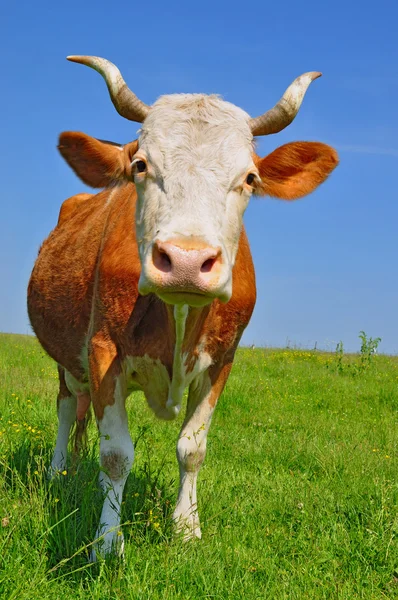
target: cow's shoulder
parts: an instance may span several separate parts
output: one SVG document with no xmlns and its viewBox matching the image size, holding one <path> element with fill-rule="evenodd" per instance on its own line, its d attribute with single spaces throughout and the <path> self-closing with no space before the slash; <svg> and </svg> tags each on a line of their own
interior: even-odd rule
<svg viewBox="0 0 398 600">
<path fill-rule="evenodd" d="M 85 203 L 90 199 L 94 197 L 94 194 L 85 193 L 80 193 L 68 198 L 62 203 L 59 215 L 57 226 L 59 227 L 70 219 L 74 213 L 78 210 L 81 205 Z"/>
<path fill-rule="evenodd" d="M 102 324 L 112 325 L 113 320 L 119 325 L 122 320 L 119 315 L 125 315 L 125 303 L 118 295 L 112 300 L 110 290 L 119 286 L 127 287 L 128 273 L 120 280 L 118 270 L 99 272 L 99 267 L 107 247 L 120 256 L 124 249 L 119 246 L 119 242 L 134 244 L 135 237 L 126 241 L 120 232 L 124 223 L 125 231 L 134 231 L 134 185 L 104 190 L 95 195 L 79 195 L 69 198 L 62 207 L 58 224 L 42 245 L 31 276 L 28 292 L 30 320 L 42 344 L 50 355 L 78 378 L 80 374 L 80 356 L 86 343 L 94 308 L 95 317 L 102 313 Z M 109 257 L 108 264 L 113 260 Z"/>
<path fill-rule="evenodd" d="M 96 277 L 95 294 L 98 300 L 98 307 L 101 312 L 100 317 L 110 324 L 115 333 L 119 330 L 125 332 L 138 298 L 138 281 L 140 276 L 141 268 L 136 238 L 135 217 L 136 194 L 134 186 L 126 185 L 117 190 L 118 198 L 109 198 L 110 203 L 115 201 L 104 227 L 104 231 L 98 256 Z"/>
</svg>

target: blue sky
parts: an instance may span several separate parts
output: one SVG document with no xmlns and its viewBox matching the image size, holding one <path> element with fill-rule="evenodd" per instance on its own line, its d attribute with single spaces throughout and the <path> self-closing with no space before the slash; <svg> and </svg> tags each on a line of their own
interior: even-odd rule
<svg viewBox="0 0 398 600">
<path fill-rule="evenodd" d="M 286 343 L 334 349 L 340 339 L 350 351 L 359 348 L 358 331 L 382 338 L 381 351 L 398 353 L 398 308 L 397 253 L 398 204 L 395 179 L 398 169 L 398 126 L 396 108 L 398 92 L 398 44 L 396 30 L 398 7 L 394 0 L 364 3 L 337 0 L 332 3 L 286 1 L 282 3 L 220 1 L 184 2 L 70 2 L 65 3 L 43 2 L 4 2 L 0 8 L 2 72 L 0 106 L 2 141 L 2 177 L 0 239 L 0 331 L 27 333 L 30 329 L 25 307 L 26 285 L 40 244 L 54 226 L 62 200 L 85 189 L 56 151 L 57 137 L 62 130 L 80 130 L 100 138 L 123 142 L 133 140 L 138 126 L 121 118 L 112 106 L 100 75 L 65 60 L 67 54 L 101 55 L 117 64 L 131 88 L 148 104 L 160 95 L 177 92 L 218 93 L 255 116 L 274 105 L 294 78 L 308 70 L 320 70 L 325 75 L 311 85 L 295 123 L 279 134 L 260 139 L 258 151 L 262 155 L 291 140 L 318 140 L 333 145 L 339 151 L 341 163 L 330 179 L 311 196 L 295 203 L 253 198 L 244 217 L 256 266 L 258 289 L 257 309 L 243 339 L 247 343 L 282 346 Z"/>
</svg>

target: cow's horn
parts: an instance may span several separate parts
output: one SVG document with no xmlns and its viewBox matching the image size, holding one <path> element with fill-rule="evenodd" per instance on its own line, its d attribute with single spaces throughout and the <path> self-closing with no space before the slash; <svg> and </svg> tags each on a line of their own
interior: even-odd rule
<svg viewBox="0 0 398 600">
<path fill-rule="evenodd" d="M 67 59 L 73 62 L 80 63 L 90 67 L 94 69 L 102 75 L 107 85 L 111 99 L 116 109 L 120 115 L 132 121 L 138 122 L 142 123 L 148 114 L 150 107 L 137 98 L 137 96 L 129 89 L 122 76 L 118 68 L 111 62 L 103 58 L 92 56 L 68 56 Z"/>
<path fill-rule="evenodd" d="M 259 136 L 277 133 L 287 127 L 293 121 L 299 110 L 305 94 L 311 82 L 322 75 L 320 72 L 308 72 L 296 78 L 293 82 L 287 89 L 282 97 L 274 107 L 262 115 L 250 120 L 250 124 L 253 136 Z"/>
</svg>

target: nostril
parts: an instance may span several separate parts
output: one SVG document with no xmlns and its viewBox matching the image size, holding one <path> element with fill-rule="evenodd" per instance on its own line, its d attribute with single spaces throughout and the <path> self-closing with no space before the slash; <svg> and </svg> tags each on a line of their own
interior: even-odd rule
<svg viewBox="0 0 398 600">
<path fill-rule="evenodd" d="M 171 270 L 172 263 L 170 258 L 166 252 L 162 251 L 159 252 L 159 257 L 162 264 L 164 268 L 167 268 L 167 270 Z"/>
<path fill-rule="evenodd" d="M 218 264 L 221 264 L 221 249 L 207 249 L 205 254 L 203 257 L 204 259 L 207 254 L 207 258 L 203 262 L 200 268 L 200 272 L 205 274 L 206 273 L 211 273 L 215 274 L 216 268 Z"/>
<path fill-rule="evenodd" d="M 214 258 L 210 258 L 205 261 L 202 265 L 200 271 L 203 273 L 207 273 L 211 271 L 216 260 L 215 256 Z"/>
<path fill-rule="evenodd" d="M 153 263 L 156 268 L 161 271 L 165 273 L 169 273 L 172 269 L 172 262 L 168 254 L 163 250 L 159 249 L 159 248 L 156 244 L 153 249 Z"/>
</svg>

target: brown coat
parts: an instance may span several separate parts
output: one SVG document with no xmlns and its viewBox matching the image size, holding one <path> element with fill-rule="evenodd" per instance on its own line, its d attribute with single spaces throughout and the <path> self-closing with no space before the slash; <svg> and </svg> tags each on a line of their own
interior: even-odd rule
<svg viewBox="0 0 398 600">
<path fill-rule="evenodd" d="M 114 367 L 118 373 L 126 357 L 147 355 L 162 362 L 171 378 L 175 335 L 173 311 L 153 294 L 144 297 L 139 295 L 137 289 L 140 267 L 134 224 L 136 193 L 133 183 L 127 183 L 118 187 L 105 190 L 96 195 L 80 194 L 66 200 L 62 205 L 58 225 L 42 245 L 29 283 L 28 296 L 28 310 L 33 329 L 46 351 L 82 384 L 87 382 L 88 374 L 85 370 L 83 357 L 86 345 L 91 356 L 91 339 L 100 340 L 107 350 L 104 365 L 97 365 L 92 374 L 92 383 L 95 389 L 100 385 L 101 373 L 107 371 L 111 363 L 118 361 Z M 237 257 L 233 271 L 233 295 L 227 304 L 216 301 L 204 308 L 190 308 L 183 347 L 188 370 L 193 368 L 198 352 L 199 341 L 205 339 L 204 350 L 210 354 L 213 364 L 210 370 L 210 378 L 216 380 L 220 372 L 229 373 L 236 347 L 253 311 L 256 295 L 254 269 L 246 234 L 242 229 Z M 93 400 L 97 417 L 101 418 L 103 406 L 96 406 L 94 393 Z M 106 401 L 112 401 L 111 394 Z"/>
</svg>

